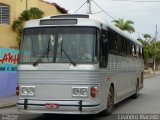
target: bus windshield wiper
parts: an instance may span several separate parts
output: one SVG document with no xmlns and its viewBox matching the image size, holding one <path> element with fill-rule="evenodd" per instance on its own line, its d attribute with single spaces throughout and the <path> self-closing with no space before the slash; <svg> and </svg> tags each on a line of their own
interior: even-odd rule
<svg viewBox="0 0 160 120">
<path fill-rule="evenodd" d="M 61 51 L 65 53 L 64 54 L 69 60 L 73 65 L 74 66 L 76 66 L 76 64 L 69 56 L 63 48 L 61 48 Z"/>
<path fill-rule="evenodd" d="M 51 50 L 50 47 L 50 41 L 49 39 L 47 49 L 43 52 L 41 56 L 33 63 L 33 66 L 37 66 L 38 64 L 41 60 L 41 59 L 47 55 L 47 59 L 48 57 L 49 51 Z"/>
</svg>

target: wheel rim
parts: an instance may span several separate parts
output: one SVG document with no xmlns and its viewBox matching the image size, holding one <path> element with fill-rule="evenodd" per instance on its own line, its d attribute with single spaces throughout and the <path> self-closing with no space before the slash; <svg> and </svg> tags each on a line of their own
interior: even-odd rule
<svg viewBox="0 0 160 120">
<path fill-rule="evenodd" d="M 107 102 L 107 107 L 109 110 L 112 109 L 113 105 L 113 96 L 110 90 L 109 92 Z"/>
</svg>

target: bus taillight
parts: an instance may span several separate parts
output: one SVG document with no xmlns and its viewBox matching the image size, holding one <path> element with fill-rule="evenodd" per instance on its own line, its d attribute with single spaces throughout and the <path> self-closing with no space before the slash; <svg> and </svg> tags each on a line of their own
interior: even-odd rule
<svg viewBox="0 0 160 120">
<path fill-rule="evenodd" d="M 19 86 L 17 86 L 16 89 L 16 95 L 19 96 Z"/>
<path fill-rule="evenodd" d="M 97 95 L 97 87 L 91 87 L 90 92 L 91 97 L 95 98 Z"/>
</svg>

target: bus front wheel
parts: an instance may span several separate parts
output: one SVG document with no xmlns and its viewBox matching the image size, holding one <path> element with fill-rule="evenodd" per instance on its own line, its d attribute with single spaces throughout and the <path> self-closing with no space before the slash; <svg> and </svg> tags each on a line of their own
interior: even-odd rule
<svg viewBox="0 0 160 120">
<path fill-rule="evenodd" d="M 105 109 L 102 113 L 102 115 L 108 116 L 109 115 L 112 113 L 114 106 L 114 90 L 112 86 L 111 85 L 109 92 L 108 91 L 107 104 L 107 109 Z"/>
</svg>

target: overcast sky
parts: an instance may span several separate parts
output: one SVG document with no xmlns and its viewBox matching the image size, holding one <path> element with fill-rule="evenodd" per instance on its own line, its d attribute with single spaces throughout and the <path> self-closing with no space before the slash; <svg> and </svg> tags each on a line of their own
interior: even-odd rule
<svg viewBox="0 0 160 120">
<path fill-rule="evenodd" d="M 143 34 L 146 33 L 153 35 L 155 34 L 156 25 L 157 23 L 158 28 L 158 32 L 160 32 L 160 0 L 119 0 L 93 0 L 110 15 L 114 18 L 116 19 L 120 18 L 124 18 L 126 20 L 131 20 L 134 22 L 134 26 L 136 30 L 135 34 L 138 36 L 143 33 Z M 69 13 L 73 13 L 87 0 L 48 0 L 46 1 L 54 2 L 58 4 L 68 10 L 69 10 Z M 95 14 L 104 17 L 105 17 L 110 21 L 114 20 L 113 19 L 103 12 L 98 12 L 102 10 L 100 9 L 92 2 L 92 12 L 98 14 Z M 83 14 L 87 13 L 87 6 L 86 4 L 76 13 L 81 13 Z M 160 38 L 160 33 L 158 35 Z"/>
</svg>

